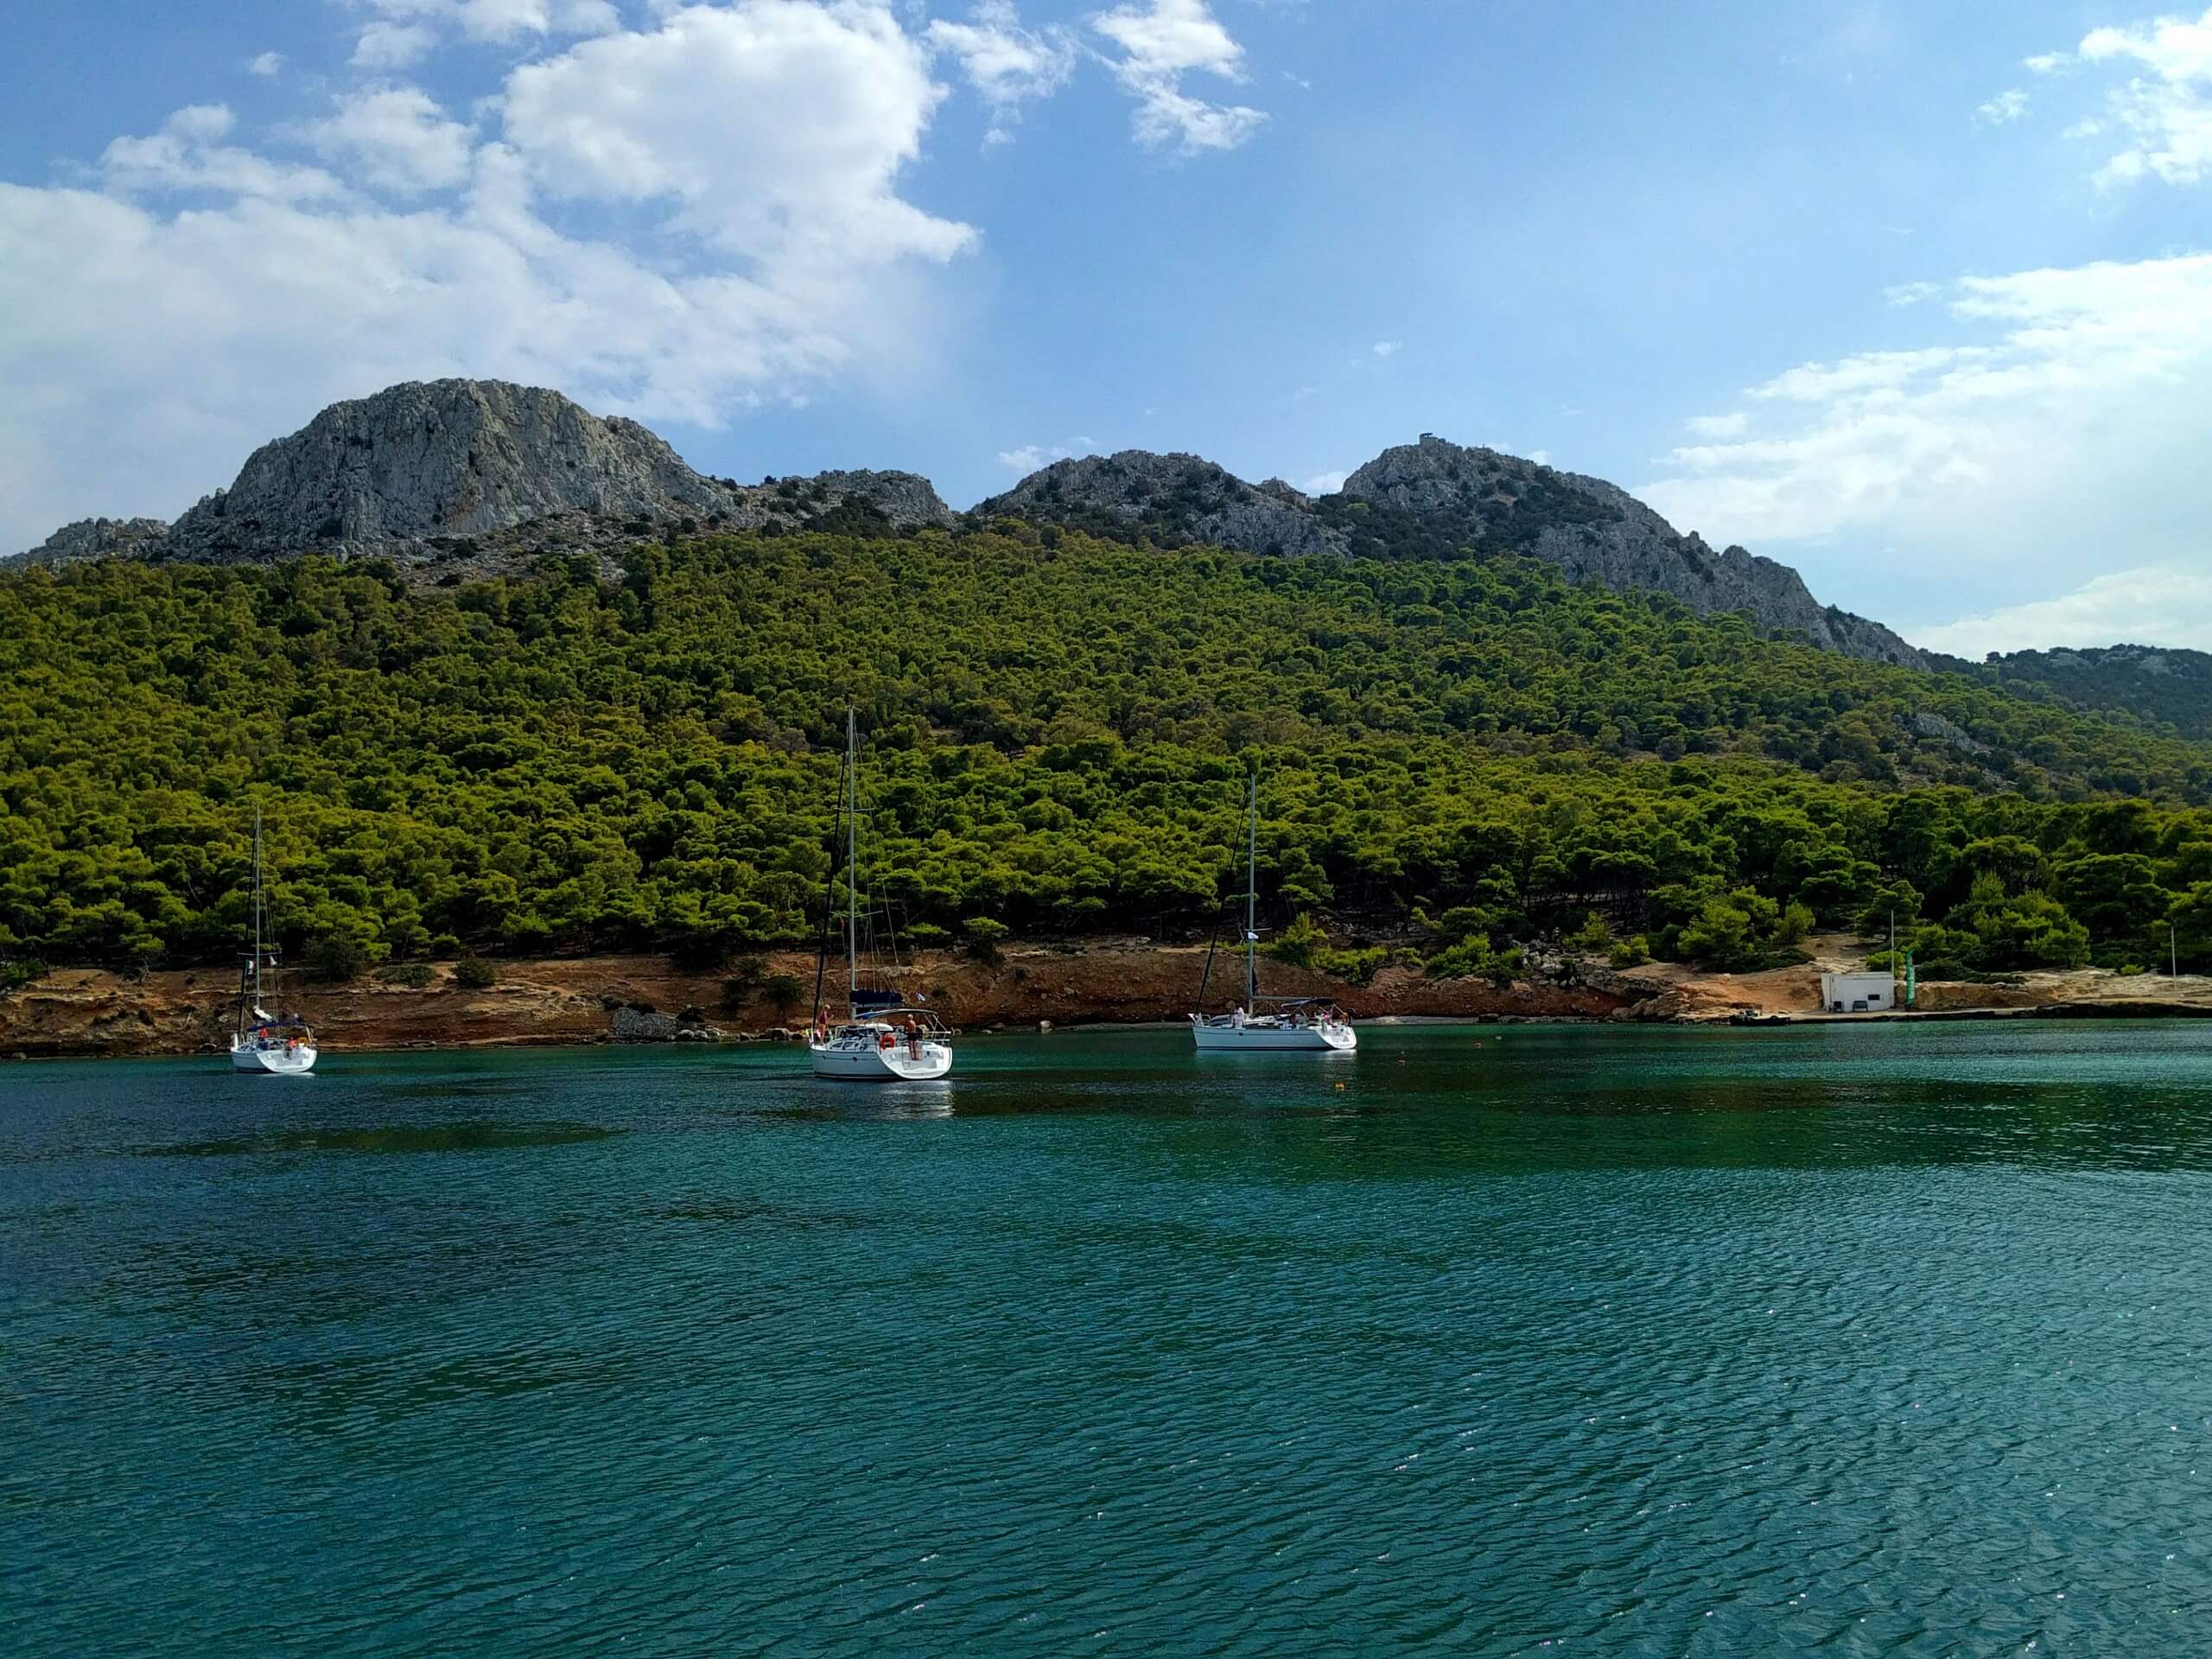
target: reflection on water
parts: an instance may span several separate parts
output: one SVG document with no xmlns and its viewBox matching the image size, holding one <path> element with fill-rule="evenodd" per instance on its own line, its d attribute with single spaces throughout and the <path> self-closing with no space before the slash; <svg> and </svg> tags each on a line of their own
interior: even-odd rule
<svg viewBox="0 0 2212 1659">
<path fill-rule="evenodd" d="M 0 1648 L 11 1654 L 1068 1653 L 1600 1652 L 1608 1654 L 2195 1653 L 2212 1613 L 2212 1029 L 2010 1025 L 1709 1033 L 1598 1029 L 1370 1030 L 1349 1064 L 1263 1056 L 1199 1064 L 1184 1032 L 968 1040 L 947 1084 L 872 1090 L 812 1081 L 803 1053 L 766 1049 L 330 1058 L 311 1090 L 234 1077 L 199 1062 L 0 1068 Z"/>
</svg>

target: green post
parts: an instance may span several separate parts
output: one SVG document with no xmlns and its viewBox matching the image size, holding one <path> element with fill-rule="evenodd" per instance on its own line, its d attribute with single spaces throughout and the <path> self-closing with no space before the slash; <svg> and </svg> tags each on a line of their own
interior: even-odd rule
<svg viewBox="0 0 2212 1659">
<path fill-rule="evenodd" d="M 1916 1006 L 1916 969 L 1912 950 L 1908 950 L 1905 955 L 1905 976 L 1906 982 L 1905 1001 L 1907 1007 Z"/>
</svg>

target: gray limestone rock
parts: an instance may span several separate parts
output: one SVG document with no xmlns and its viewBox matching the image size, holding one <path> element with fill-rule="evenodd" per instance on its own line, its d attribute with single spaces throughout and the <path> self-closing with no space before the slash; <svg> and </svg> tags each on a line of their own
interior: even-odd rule
<svg viewBox="0 0 2212 1659">
<path fill-rule="evenodd" d="M 59 566 L 112 557 L 145 556 L 160 548 L 169 531 L 168 524 L 151 518 L 125 519 L 96 518 L 78 521 L 60 529 L 42 544 L 19 556 L 25 564 Z"/>
</svg>

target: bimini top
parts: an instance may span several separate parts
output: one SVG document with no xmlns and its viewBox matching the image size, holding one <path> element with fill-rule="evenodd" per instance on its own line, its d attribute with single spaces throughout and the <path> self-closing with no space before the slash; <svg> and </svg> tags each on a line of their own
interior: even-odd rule
<svg viewBox="0 0 2212 1659">
<path fill-rule="evenodd" d="M 895 1010 L 903 1010 L 903 998 L 899 992 L 890 990 L 856 988 L 850 993 L 849 1000 L 852 1011 L 855 1015 Z"/>
</svg>

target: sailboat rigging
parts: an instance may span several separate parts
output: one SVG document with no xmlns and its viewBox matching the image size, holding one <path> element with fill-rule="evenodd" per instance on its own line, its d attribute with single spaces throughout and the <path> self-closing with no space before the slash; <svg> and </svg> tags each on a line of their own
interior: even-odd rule
<svg viewBox="0 0 2212 1659">
<path fill-rule="evenodd" d="M 847 979 L 844 1020 L 832 1027 L 822 995 L 824 963 L 818 963 L 816 1010 L 809 1051 L 815 1076 L 838 1080 L 883 1082 L 932 1081 L 950 1073 L 953 1059 L 950 1033 L 932 1010 L 906 1006 L 901 994 L 884 985 L 863 985 L 861 967 L 861 855 L 858 827 L 858 757 L 856 718 L 849 709 L 847 748 L 840 804 L 844 816 Z"/>
<path fill-rule="evenodd" d="M 1256 863 L 1257 770 L 1249 778 L 1248 818 L 1248 883 L 1245 934 L 1246 979 L 1244 1002 L 1227 1014 L 1207 1017 L 1202 1007 L 1190 1016 L 1195 1045 L 1200 1052 L 1351 1052 L 1357 1049 L 1357 1036 L 1347 1017 L 1333 1002 L 1325 999 L 1261 998 L 1257 985 Z M 1275 1011 L 1262 1015 L 1258 1008 L 1264 999 Z M 1210 949 L 1206 977 L 1211 978 L 1211 952 Z"/>
<path fill-rule="evenodd" d="M 230 1051 L 235 1071 L 267 1075 L 296 1076 L 310 1074 L 319 1057 L 314 1033 L 306 1023 L 289 1017 L 270 1014 L 262 1005 L 264 990 L 274 1001 L 278 955 L 266 948 L 264 934 L 265 912 L 261 810 L 257 804 L 254 815 L 251 951 L 244 959 Z"/>
</svg>

